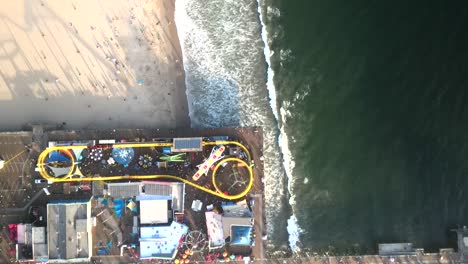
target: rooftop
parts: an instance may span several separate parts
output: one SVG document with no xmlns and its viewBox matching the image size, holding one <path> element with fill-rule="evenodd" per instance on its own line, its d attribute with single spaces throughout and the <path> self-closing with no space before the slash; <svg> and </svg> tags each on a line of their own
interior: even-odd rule
<svg viewBox="0 0 468 264">
<path fill-rule="evenodd" d="M 231 226 L 236 225 L 244 225 L 242 226 L 252 225 L 252 218 L 246 217 L 235 217 L 223 216 L 222 219 L 223 229 L 223 233 L 224 237 L 226 237 L 230 236 L 231 228 Z"/>
<path fill-rule="evenodd" d="M 140 224 L 167 224 L 169 220 L 168 214 L 170 214 L 173 212 L 169 208 L 169 200 L 139 200 L 140 206 Z"/>
<path fill-rule="evenodd" d="M 107 188 L 107 194 L 115 198 L 129 198 L 136 197 L 137 200 L 146 200 L 145 196 L 152 201 L 156 198 L 169 200 L 172 199 L 172 206 L 175 211 L 184 211 L 184 203 L 185 187 L 184 183 L 176 182 L 166 182 L 144 181 L 141 182 L 130 182 L 108 183 L 106 184 Z"/>
<path fill-rule="evenodd" d="M 223 234 L 223 231 L 222 216 L 211 211 L 209 212 L 205 212 L 206 224 L 208 232 L 209 240 L 209 247 L 212 248 L 218 248 L 224 246 L 225 242 L 225 238 Z"/>
<path fill-rule="evenodd" d="M 47 205 L 47 219 L 48 217 L 47 230 L 48 250 L 49 260 L 90 258 L 91 233 L 90 235 L 88 231 L 90 216 L 90 202 L 73 202 L 71 203 L 52 203 Z"/>
<path fill-rule="evenodd" d="M 47 254 L 48 254 L 46 238 L 46 231 L 45 227 L 33 227 L 32 230 L 32 239 L 33 243 L 32 247 L 33 259 L 35 259 L 41 261 L 46 261 L 48 258 Z"/>
<path fill-rule="evenodd" d="M 172 148 L 171 149 L 172 152 L 193 152 L 202 151 L 203 147 L 202 146 L 202 139 L 201 137 L 197 137 L 195 138 L 177 138 L 174 140 L 174 144 Z"/>
<path fill-rule="evenodd" d="M 107 194 L 113 197 L 118 198 L 128 198 L 140 195 L 141 191 L 142 183 L 138 182 L 127 182 L 125 183 L 107 183 L 108 192 Z"/>
<path fill-rule="evenodd" d="M 172 222 L 170 226 L 158 226 L 140 227 L 140 258 L 144 259 L 149 258 L 163 258 L 172 259 L 180 243 L 181 239 L 188 231 L 188 227 L 182 224 L 176 222 Z"/>
</svg>

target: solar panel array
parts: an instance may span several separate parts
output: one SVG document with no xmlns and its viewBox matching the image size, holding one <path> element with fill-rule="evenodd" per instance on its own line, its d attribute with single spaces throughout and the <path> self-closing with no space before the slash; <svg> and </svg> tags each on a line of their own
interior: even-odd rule
<svg viewBox="0 0 468 264">
<path fill-rule="evenodd" d="M 175 138 L 173 143 L 172 152 L 191 152 L 202 151 L 202 139 L 201 137 L 198 137 L 194 138 Z"/>
</svg>

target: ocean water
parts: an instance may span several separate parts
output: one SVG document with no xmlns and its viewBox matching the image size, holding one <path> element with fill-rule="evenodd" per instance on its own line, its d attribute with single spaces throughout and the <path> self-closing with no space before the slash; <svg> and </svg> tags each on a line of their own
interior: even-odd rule
<svg viewBox="0 0 468 264">
<path fill-rule="evenodd" d="M 468 4 L 436 1 L 294 1 L 275 0 L 268 4 L 273 11 L 267 24 L 273 37 L 270 44 L 275 53 L 272 58 L 282 127 L 289 139 L 292 160 L 294 210 L 297 222 L 302 229 L 299 246 L 317 251 L 374 252 L 379 242 L 413 242 L 418 247 L 434 250 L 440 247 L 454 246 L 455 238 L 450 228 L 468 223 L 467 197 L 468 177 L 467 149 L 468 93 L 467 79 L 468 37 L 463 31 L 468 25 Z"/>
<path fill-rule="evenodd" d="M 464 32 L 468 25 L 468 4 L 439 1 L 342 1 L 230 0 L 176 0 L 176 21 L 182 45 L 191 120 L 194 127 L 246 126 L 257 125 L 264 127 L 265 139 L 264 146 L 267 219 L 270 242 L 279 247 L 289 242 L 290 248 L 322 252 L 341 252 L 354 253 L 375 252 L 378 243 L 393 242 L 412 242 L 417 246 L 431 250 L 455 245 L 455 236 L 449 229 L 458 225 L 468 224 L 468 174 L 468 66 L 468 35 Z"/>
</svg>

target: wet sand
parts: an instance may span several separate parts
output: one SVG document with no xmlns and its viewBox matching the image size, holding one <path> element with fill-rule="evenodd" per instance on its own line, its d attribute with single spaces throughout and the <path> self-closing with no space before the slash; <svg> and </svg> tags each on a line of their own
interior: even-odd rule
<svg viewBox="0 0 468 264">
<path fill-rule="evenodd" d="M 0 130 L 17 130 L 28 124 L 64 125 L 67 129 L 124 128 L 136 127 L 143 128 L 159 128 L 188 127 L 189 123 L 181 51 L 174 21 L 174 1 L 134 1 L 120 0 L 110 1 L 78 0 L 24 1 L 4 1 L 0 10 L 1 24 L 0 33 Z"/>
</svg>

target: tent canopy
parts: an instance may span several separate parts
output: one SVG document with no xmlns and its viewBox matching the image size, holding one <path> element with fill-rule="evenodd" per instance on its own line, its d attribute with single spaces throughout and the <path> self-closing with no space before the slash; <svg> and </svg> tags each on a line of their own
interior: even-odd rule
<svg viewBox="0 0 468 264">
<path fill-rule="evenodd" d="M 69 162 L 71 161 L 69 157 L 65 154 L 60 151 L 52 151 L 51 153 L 50 151 L 49 157 L 46 162 L 48 163 L 53 162 Z"/>
</svg>

